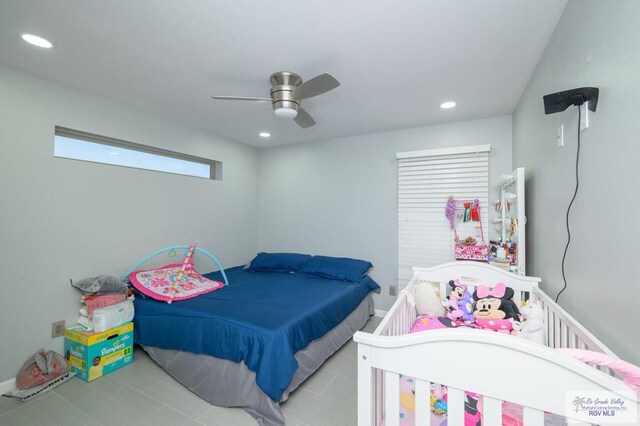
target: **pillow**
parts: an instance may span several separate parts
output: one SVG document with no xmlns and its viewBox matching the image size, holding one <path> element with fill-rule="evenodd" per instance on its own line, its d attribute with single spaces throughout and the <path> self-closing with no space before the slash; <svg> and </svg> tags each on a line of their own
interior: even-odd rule
<svg viewBox="0 0 640 426">
<path fill-rule="evenodd" d="M 267 253 L 261 252 L 251 262 L 248 268 L 245 268 L 249 271 L 262 272 L 295 272 L 312 257 L 308 254 L 290 253 Z"/>
<path fill-rule="evenodd" d="M 298 272 L 300 274 L 315 276 L 331 279 L 353 282 L 359 282 L 373 266 L 370 262 L 357 259 L 320 256 L 313 256 L 310 260 L 303 265 Z"/>
</svg>

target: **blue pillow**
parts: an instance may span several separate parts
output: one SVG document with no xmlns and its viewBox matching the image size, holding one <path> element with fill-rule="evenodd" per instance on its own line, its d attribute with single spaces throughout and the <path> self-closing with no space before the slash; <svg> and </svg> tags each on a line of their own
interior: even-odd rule
<svg viewBox="0 0 640 426">
<path fill-rule="evenodd" d="M 331 279 L 353 282 L 359 282 L 373 266 L 370 262 L 357 259 L 322 256 L 314 256 L 304 264 L 298 271 L 299 274 L 316 276 Z"/>
<path fill-rule="evenodd" d="M 247 269 L 248 271 L 263 272 L 295 272 L 312 257 L 308 254 L 288 253 L 265 253 L 263 252 L 258 254 L 251 262 Z"/>
</svg>

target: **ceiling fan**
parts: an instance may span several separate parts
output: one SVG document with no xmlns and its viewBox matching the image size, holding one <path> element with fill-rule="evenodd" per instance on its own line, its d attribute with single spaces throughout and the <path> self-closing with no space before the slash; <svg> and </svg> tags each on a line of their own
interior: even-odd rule
<svg viewBox="0 0 640 426">
<path fill-rule="evenodd" d="M 341 85 L 331 74 L 324 73 L 304 82 L 300 76 L 292 72 L 283 71 L 274 73 L 270 77 L 270 81 L 272 86 L 270 92 L 271 98 L 247 97 L 221 96 L 212 96 L 212 99 L 229 100 L 243 100 L 263 102 L 271 102 L 275 115 L 279 117 L 292 118 L 302 128 L 308 128 L 315 124 L 314 120 L 300 105 L 301 100 L 317 96 L 336 88 Z"/>
</svg>

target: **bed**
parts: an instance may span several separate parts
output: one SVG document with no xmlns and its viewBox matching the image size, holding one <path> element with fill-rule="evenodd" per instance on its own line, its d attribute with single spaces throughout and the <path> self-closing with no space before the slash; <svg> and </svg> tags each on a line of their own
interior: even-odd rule
<svg viewBox="0 0 640 426">
<path fill-rule="evenodd" d="M 640 409 L 637 395 L 613 371 L 604 366 L 595 367 L 569 357 L 555 348 L 585 349 L 616 358 L 610 350 L 566 312 L 539 288 L 540 279 L 515 275 L 489 265 L 477 262 L 454 262 L 431 268 L 413 268 L 414 275 L 374 333 L 356 332 L 354 339 L 358 345 L 358 426 L 378 425 L 395 426 L 403 423 L 400 417 L 400 387 L 404 377 L 411 377 L 415 387 L 415 425 L 441 425 L 442 419 L 436 423 L 429 408 L 433 383 L 448 386 L 447 426 L 466 426 L 465 405 L 467 394 L 472 391 L 482 402 L 482 425 L 504 425 L 504 404 L 517 405 L 521 410 L 521 425 L 536 425 L 550 424 L 549 416 L 555 414 L 573 418 L 571 394 L 577 391 L 581 396 L 604 395 L 620 399 L 632 412 Z M 473 287 L 483 283 L 492 288 L 500 281 L 515 290 L 514 301 L 518 304 L 527 298 L 538 302 L 543 309 L 544 345 L 506 334 L 466 328 L 448 328 L 408 334 L 416 318 L 414 283 L 421 281 L 435 282 L 442 296 L 449 294 L 448 281 L 457 278 Z M 640 418 L 635 415 L 627 424 L 638 424 Z M 582 411 L 580 421 L 587 424 Z"/>
<path fill-rule="evenodd" d="M 284 420 L 278 405 L 332 354 L 352 337 L 367 321 L 373 313 L 371 291 L 379 291 L 379 286 L 367 275 L 355 282 L 285 272 L 254 272 L 240 266 L 224 270 L 230 284 L 222 289 L 191 299 L 169 304 L 142 297 L 136 297 L 134 327 L 135 339 L 155 361 L 177 380 L 202 398 L 215 405 L 231 407 L 242 407 L 262 425 L 284 425 Z M 221 280 L 220 272 L 204 275 L 213 280 Z"/>
</svg>

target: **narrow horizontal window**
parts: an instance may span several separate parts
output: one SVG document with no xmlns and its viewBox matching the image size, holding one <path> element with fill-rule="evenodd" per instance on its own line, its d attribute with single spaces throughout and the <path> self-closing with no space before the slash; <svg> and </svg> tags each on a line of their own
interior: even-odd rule
<svg viewBox="0 0 640 426">
<path fill-rule="evenodd" d="M 54 157 L 63 158 L 156 171 L 209 179 L 219 179 L 220 163 L 216 161 L 129 142 L 60 127 L 56 127 L 54 143 Z"/>
</svg>

